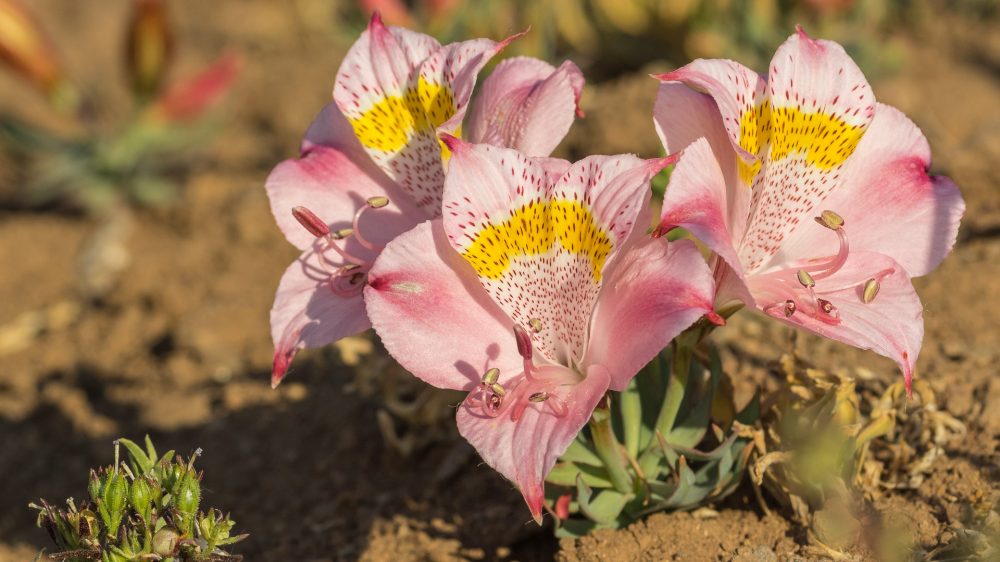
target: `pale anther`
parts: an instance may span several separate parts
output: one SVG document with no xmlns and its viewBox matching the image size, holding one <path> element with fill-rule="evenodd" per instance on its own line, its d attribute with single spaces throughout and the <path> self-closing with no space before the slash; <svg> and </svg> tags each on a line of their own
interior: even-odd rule
<svg viewBox="0 0 1000 562">
<path fill-rule="evenodd" d="M 542 329 L 542 321 L 538 318 L 531 318 L 528 322 L 529 326 L 534 333 L 539 333 Z"/>
<path fill-rule="evenodd" d="M 491 385 L 497 382 L 499 377 L 500 372 L 499 369 L 494 367 L 486 371 L 482 377 L 482 382 L 488 385 Z"/>
<path fill-rule="evenodd" d="M 875 279 L 873 278 L 866 281 L 863 291 L 863 302 L 866 304 L 872 303 L 880 289 L 880 283 Z"/>
<path fill-rule="evenodd" d="M 390 201 L 387 197 L 383 196 L 378 196 L 376 197 L 372 197 L 367 200 L 368 205 L 372 208 L 378 209 L 384 207 L 388 205 Z"/>
<path fill-rule="evenodd" d="M 531 394 L 528 398 L 530 402 L 536 403 L 540 403 L 546 401 L 549 397 L 546 392 L 538 392 Z"/>
<path fill-rule="evenodd" d="M 506 390 L 503 386 L 498 383 L 492 383 L 489 388 L 493 394 L 500 397 L 504 397 L 506 394 Z"/>
<path fill-rule="evenodd" d="M 824 210 L 821 215 L 815 218 L 816 222 L 832 230 L 837 230 L 843 227 L 845 222 L 843 218 L 838 214 L 829 210 Z"/>
<path fill-rule="evenodd" d="M 808 288 L 815 286 L 815 282 L 811 274 L 804 270 L 798 270 L 797 273 L 797 277 L 800 284 L 805 287 Z"/>
<path fill-rule="evenodd" d="M 340 240 L 344 239 L 348 237 L 353 233 L 353 229 L 346 228 L 331 232 L 330 235 L 334 240 Z"/>
</svg>

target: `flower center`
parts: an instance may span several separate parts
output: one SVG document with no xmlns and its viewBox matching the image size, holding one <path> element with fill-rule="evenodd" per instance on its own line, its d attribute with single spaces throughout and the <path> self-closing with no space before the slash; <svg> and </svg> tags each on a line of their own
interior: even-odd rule
<svg viewBox="0 0 1000 562">
<path fill-rule="evenodd" d="M 495 368 L 490 369 L 483 375 L 480 385 L 469 394 L 466 401 L 472 404 L 478 403 L 484 415 L 491 418 L 496 418 L 509 413 L 511 421 L 517 422 L 529 407 L 535 407 L 559 417 L 565 416 L 568 412 L 566 404 L 556 393 L 560 387 L 580 382 L 574 372 L 567 367 L 555 365 L 536 365 L 533 360 L 533 348 L 530 335 L 520 325 L 515 325 L 514 331 L 519 353 L 523 359 L 523 371 L 503 384 L 499 383 L 500 371 Z M 536 322 L 531 321 L 533 332 Z"/>
<path fill-rule="evenodd" d="M 351 237 L 363 247 L 378 254 L 383 247 L 369 241 L 362 233 L 360 219 L 369 209 L 379 209 L 389 205 L 389 199 L 385 197 L 371 197 L 354 215 L 351 228 L 331 231 L 327 223 L 306 207 L 298 206 L 292 209 L 293 217 L 309 232 L 316 237 L 315 248 L 320 265 L 329 276 L 329 287 L 334 294 L 345 297 L 359 294 L 367 282 L 367 277 L 373 260 L 367 260 L 350 253 L 341 244 Z"/>
<path fill-rule="evenodd" d="M 793 262 L 778 270 L 755 276 L 751 281 L 755 293 L 764 296 L 764 300 L 773 299 L 773 303 L 764 306 L 763 311 L 771 316 L 789 318 L 796 314 L 804 314 L 831 325 L 839 325 L 841 313 L 831 301 L 823 297 L 858 285 L 829 284 L 824 282 L 843 268 L 848 258 L 850 247 L 843 218 L 835 212 L 827 210 L 815 219 L 817 223 L 835 232 L 838 237 L 839 247 L 835 255 L 822 258 L 810 259 Z M 862 300 L 865 304 L 871 303 L 878 291 L 880 281 L 894 271 L 890 269 L 879 272 L 860 285 Z"/>
</svg>

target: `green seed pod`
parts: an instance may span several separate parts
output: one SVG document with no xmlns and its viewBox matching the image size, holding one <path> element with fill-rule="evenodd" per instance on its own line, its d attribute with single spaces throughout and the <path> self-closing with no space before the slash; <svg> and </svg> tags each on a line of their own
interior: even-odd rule
<svg viewBox="0 0 1000 562">
<path fill-rule="evenodd" d="M 196 473 L 193 469 L 189 469 L 180 480 L 174 504 L 178 511 L 183 515 L 185 520 L 192 521 L 194 516 L 197 512 L 200 501 L 200 483 Z"/>
<path fill-rule="evenodd" d="M 108 524 L 108 534 L 112 535 L 116 533 L 119 525 L 125 514 L 129 495 L 129 485 L 124 475 L 116 472 L 109 475 L 103 490 L 103 500 L 104 506 L 110 517 Z"/>
<path fill-rule="evenodd" d="M 152 488 L 146 477 L 140 476 L 131 485 L 129 498 L 132 506 L 147 525 L 151 512 L 152 492 Z"/>
<path fill-rule="evenodd" d="M 155 533 L 152 539 L 152 549 L 155 554 L 165 557 L 174 555 L 176 551 L 179 542 L 180 536 L 175 530 L 169 527 L 164 527 Z"/>
</svg>

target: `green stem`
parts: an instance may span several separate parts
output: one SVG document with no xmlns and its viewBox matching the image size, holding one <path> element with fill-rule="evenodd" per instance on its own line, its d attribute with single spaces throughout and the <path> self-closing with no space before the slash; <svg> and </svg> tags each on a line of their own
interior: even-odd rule
<svg viewBox="0 0 1000 562">
<path fill-rule="evenodd" d="M 615 489 L 624 494 L 632 493 L 633 489 L 632 480 L 627 471 L 624 457 L 621 452 L 621 446 L 614 434 L 611 420 L 610 403 L 606 396 L 595 410 L 589 423 L 596 452 L 601 459 L 607 470 L 611 481 Z"/>
<path fill-rule="evenodd" d="M 668 437 L 674 425 L 682 403 L 690 371 L 692 354 L 694 346 L 692 342 L 688 341 L 682 336 L 674 340 L 673 363 L 670 373 L 664 400 L 654 428 L 665 437 Z"/>
<path fill-rule="evenodd" d="M 634 379 L 621 394 L 620 399 L 622 424 L 626 453 L 633 458 L 637 458 L 642 424 L 642 405 L 637 383 Z"/>
</svg>

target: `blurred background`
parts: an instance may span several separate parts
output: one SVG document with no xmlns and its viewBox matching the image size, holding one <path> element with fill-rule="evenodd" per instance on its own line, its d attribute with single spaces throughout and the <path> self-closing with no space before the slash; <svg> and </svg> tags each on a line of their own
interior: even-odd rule
<svg viewBox="0 0 1000 562">
<path fill-rule="evenodd" d="M 841 41 L 866 73 L 880 101 L 900 107 L 924 130 L 935 154 L 934 172 L 952 176 L 969 205 L 955 254 L 917 287 L 925 303 L 926 337 L 918 371 L 937 394 L 938 407 L 963 423 L 967 430 L 939 444 L 940 458 L 907 490 L 878 496 L 875 520 L 902 524 L 925 552 L 955 542 L 955 528 L 987 525 L 999 480 L 1000 411 L 988 405 L 1000 399 L 1000 325 L 990 309 L 1000 296 L 1000 3 L 989 0 L 554 0 L 550 2 L 474 0 L 104 0 L 0 0 L 0 508 L 0 560 L 30 560 L 47 539 L 26 507 L 30 500 L 84 496 L 87 467 L 108 463 L 111 439 L 151 434 L 162 449 L 204 450 L 205 501 L 227 511 L 251 537 L 234 550 L 253 560 L 629 559 L 629 547 L 695 561 L 735 553 L 783 556 L 803 553 L 804 538 L 792 521 L 760 510 L 751 491 L 738 492 L 710 517 L 663 513 L 628 529 L 561 543 L 529 521 L 520 496 L 454 435 L 452 395 L 429 392 L 384 358 L 368 335 L 301 355 L 286 383 L 271 391 L 268 311 L 280 275 L 296 254 L 273 223 L 263 186 L 269 170 L 282 159 L 295 156 L 302 133 L 329 97 L 340 60 L 376 8 L 389 24 L 409 26 L 446 42 L 475 37 L 501 38 L 531 28 L 502 55 L 575 60 L 588 79 L 579 120 L 556 155 L 630 152 L 652 157 L 661 151 L 650 120 L 657 84 L 648 73 L 666 71 L 697 57 L 725 57 L 764 71 L 773 50 L 800 24 L 813 36 Z M 898 376 L 892 363 L 807 336 L 792 344 L 786 329 L 744 313 L 718 339 L 739 400 L 782 383 L 774 362 L 791 347 L 821 368 L 883 383 Z"/>
</svg>

